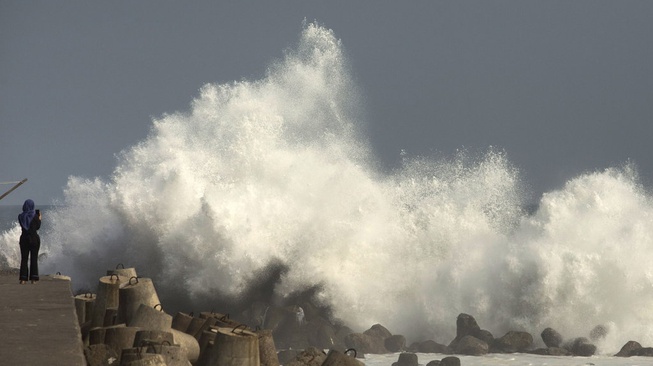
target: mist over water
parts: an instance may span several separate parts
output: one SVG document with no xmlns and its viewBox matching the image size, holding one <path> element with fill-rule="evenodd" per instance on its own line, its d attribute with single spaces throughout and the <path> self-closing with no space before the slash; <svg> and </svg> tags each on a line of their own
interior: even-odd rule
<svg viewBox="0 0 653 366">
<path fill-rule="evenodd" d="M 71 276 L 75 285 L 94 287 L 99 276 L 120 262 L 153 279 L 163 299 L 185 299 L 205 304 L 217 298 L 237 298 L 254 282 L 263 281 L 270 268 L 282 268 L 273 289 L 278 298 L 313 288 L 317 302 L 331 308 L 333 315 L 360 332 L 377 322 L 413 340 L 430 338 L 446 344 L 455 336 L 455 319 L 461 311 L 473 315 L 482 327 L 499 337 L 509 330 L 529 330 L 537 340 L 544 327 L 553 327 L 567 337 L 585 336 L 599 323 L 611 330 L 598 351 L 615 352 L 629 339 L 653 346 L 653 209 L 652 199 L 639 182 L 635 167 L 628 165 L 580 175 L 558 190 L 544 194 L 535 213 L 524 213 L 525 197 L 520 175 L 503 151 L 494 148 L 477 157 L 463 152 L 444 160 L 404 156 L 402 166 L 390 174 L 379 171 L 365 136 L 362 105 L 339 41 L 330 30 L 308 23 L 297 46 L 271 67 L 262 80 L 204 85 L 188 111 L 165 115 L 155 120 L 147 138 L 120 154 L 114 173 L 108 180 L 71 177 L 64 193 L 64 203 L 47 216 L 51 228 L 42 233 L 43 249 L 49 256 L 42 266 L 43 273 L 60 271 Z M 18 228 L 0 234 L 0 252 L 9 256 L 18 239 Z"/>
</svg>

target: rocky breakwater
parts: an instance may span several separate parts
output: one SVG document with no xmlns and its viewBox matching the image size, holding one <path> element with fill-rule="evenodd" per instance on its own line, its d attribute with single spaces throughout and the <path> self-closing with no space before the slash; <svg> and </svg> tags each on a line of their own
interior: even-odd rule
<svg viewBox="0 0 653 366">
<path fill-rule="evenodd" d="M 124 269 L 108 270 L 107 275 L 100 278 L 96 293 L 84 293 L 75 297 L 85 350 L 86 363 L 91 366 L 109 365 L 124 366 L 152 365 L 161 366 L 207 366 L 233 364 L 258 366 L 262 365 L 279 366 L 273 339 L 270 331 L 254 330 L 240 322 L 231 320 L 228 315 L 212 312 L 202 312 L 197 318 L 191 314 L 178 313 L 174 316 L 167 313 L 159 300 L 154 284 L 150 279 L 137 277 L 135 269 Z"/>
<path fill-rule="evenodd" d="M 345 351 L 344 337 L 352 332 L 349 328 L 333 324 L 321 315 L 319 310 L 308 302 L 302 302 L 303 308 L 298 305 L 274 307 L 268 305 L 262 307 L 256 302 L 234 320 L 229 314 L 207 311 L 198 314 L 178 312 L 174 315 L 168 314 L 160 303 L 153 281 L 147 278 L 138 277 L 135 268 L 108 270 L 107 275 L 100 278 L 95 292 L 84 292 L 75 297 L 77 315 L 85 348 L 84 353 L 89 366 L 107 365 L 124 366 L 152 365 L 161 366 L 214 366 L 218 365 L 267 366 L 279 366 L 281 356 L 285 365 L 363 366 L 362 362 L 355 358 L 356 350 Z M 278 350 L 276 340 L 283 346 Z"/>
<path fill-rule="evenodd" d="M 365 354 L 399 353 L 395 366 L 418 366 L 417 353 L 443 354 L 442 359 L 429 362 L 428 366 L 460 365 L 460 359 L 456 355 L 484 355 L 490 353 L 530 353 L 544 355 L 591 356 L 597 351 L 594 342 L 606 336 L 607 328 L 598 325 L 587 337 L 565 338 L 553 328 L 545 328 L 540 335 L 546 347 L 535 349 L 533 335 L 521 330 L 511 330 L 497 338 L 488 330 L 481 328 L 472 315 L 460 314 L 456 320 L 456 337 L 447 345 L 431 339 L 414 342 L 409 345 L 403 335 L 393 333 L 379 323 L 360 333 L 331 318 L 328 310 L 315 305 L 309 295 L 286 299 L 283 306 L 255 300 L 234 316 L 212 311 L 197 314 L 177 312 L 174 316 L 167 313 L 159 300 L 154 284 L 150 279 L 138 277 L 134 269 L 116 268 L 100 278 L 96 293 L 83 293 L 75 297 L 78 318 L 85 346 L 85 355 L 89 365 L 130 365 L 207 366 L 233 364 L 259 366 L 343 365 L 360 366 Z M 653 356 L 653 348 L 645 347 L 634 341 L 629 341 L 616 356 Z"/>
<path fill-rule="evenodd" d="M 593 356 L 598 349 L 594 343 L 605 337 L 608 331 L 606 327 L 598 325 L 589 333 L 588 337 L 582 336 L 566 338 L 552 328 L 546 328 L 539 334 L 546 347 L 536 348 L 533 335 L 523 330 L 511 330 L 499 337 L 495 337 L 490 331 L 480 327 L 472 315 L 462 313 L 456 318 L 456 337 L 447 345 L 439 343 L 433 340 L 422 340 L 406 346 L 406 339 L 403 335 L 393 334 L 386 328 L 378 323 L 362 333 L 351 332 L 343 337 L 339 344 L 344 343 L 345 348 L 355 349 L 359 358 L 366 353 L 377 354 L 400 352 L 399 358 L 392 366 L 414 366 L 418 365 L 417 353 L 434 353 L 448 355 L 441 359 L 430 362 L 427 366 L 446 365 L 460 365 L 460 359 L 454 355 L 464 355 L 479 356 L 491 353 L 528 353 L 541 355 L 562 356 Z M 643 347 L 637 342 L 629 340 L 615 356 L 623 357 L 636 356 L 653 356 L 653 347 Z"/>
</svg>

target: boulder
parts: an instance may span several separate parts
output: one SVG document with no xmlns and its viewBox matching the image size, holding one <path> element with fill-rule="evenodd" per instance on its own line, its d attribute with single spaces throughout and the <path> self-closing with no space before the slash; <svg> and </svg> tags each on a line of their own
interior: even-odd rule
<svg viewBox="0 0 653 366">
<path fill-rule="evenodd" d="M 393 335 L 389 337 L 387 337 L 384 341 L 384 345 L 387 350 L 392 353 L 399 352 L 404 350 L 406 345 L 406 338 L 402 335 Z"/>
<path fill-rule="evenodd" d="M 439 365 L 442 366 L 460 366 L 461 364 L 461 362 L 459 358 L 454 356 L 450 356 L 446 357 L 441 360 Z"/>
<path fill-rule="evenodd" d="M 551 347 L 547 348 L 541 348 L 530 351 L 528 353 L 540 355 L 559 356 L 572 356 L 571 352 L 566 349 L 557 347 Z"/>
<path fill-rule="evenodd" d="M 418 358 L 416 354 L 414 353 L 401 353 L 399 356 L 398 361 L 393 363 L 392 366 L 418 366 Z"/>
<path fill-rule="evenodd" d="M 458 341 L 453 349 L 454 353 L 458 354 L 469 355 L 483 355 L 488 353 L 489 349 L 488 344 L 481 340 L 472 336 L 468 335 L 463 337 Z"/>
<path fill-rule="evenodd" d="M 432 353 L 449 354 L 453 354 L 452 349 L 446 345 L 440 344 L 432 340 L 428 340 L 421 342 L 417 343 L 416 346 L 417 352 L 424 353 Z"/>
<path fill-rule="evenodd" d="M 631 352 L 631 356 L 640 356 L 653 357 L 653 348 L 651 347 L 641 347 Z"/>
<path fill-rule="evenodd" d="M 596 346 L 590 343 L 588 339 L 584 337 L 578 337 L 564 344 L 563 347 L 568 350 L 574 355 L 579 356 L 592 356 L 596 351 Z"/>
<path fill-rule="evenodd" d="M 460 366 L 461 362 L 459 358 L 454 356 L 450 356 L 446 357 L 441 360 L 434 360 L 429 362 L 426 366 Z"/>
<path fill-rule="evenodd" d="M 490 345 L 494 344 L 495 340 L 495 339 L 491 332 L 488 331 L 483 329 L 480 329 L 480 330 L 471 335 L 485 342 L 489 345 Z"/>
<path fill-rule="evenodd" d="M 590 332 L 589 337 L 590 335 L 590 340 L 595 341 L 597 341 L 603 339 L 607 336 L 608 332 L 608 328 L 603 325 L 597 325 L 597 326 L 593 328 Z"/>
<path fill-rule="evenodd" d="M 347 327 L 347 326 L 334 324 L 335 335 L 337 339 L 337 342 L 344 345 L 345 343 L 345 338 L 350 334 L 354 333 L 354 332 L 351 328 Z"/>
<path fill-rule="evenodd" d="M 456 323 L 457 327 L 457 333 L 456 338 L 462 338 L 468 335 L 473 335 L 481 330 L 474 317 L 467 314 L 462 313 L 458 315 Z"/>
<path fill-rule="evenodd" d="M 344 351 L 345 347 L 344 341 L 336 336 L 335 327 L 325 319 L 319 316 L 316 316 L 306 324 L 306 331 L 308 338 L 308 342 L 310 345 L 320 349 L 333 349 L 341 351 Z"/>
<path fill-rule="evenodd" d="M 457 344 L 463 337 L 468 336 L 472 336 L 478 339 L 483 341 L 489 345 L 493 343 L 494 338 L 490 332 L 486 330 L 482 330 L 479 326 L 476 321 L 472 316 L 467 314 L 461 313 L 457 318 L 456 325 L 457 323 L 457 334 L 455 339 L 449 344 L 449 348 L 455 349 Z"/>
<path fill-rule="evenodd" d="M 364 363 L 360 361 L 355 358 L 336 350 L 330 350 L 327 355 L 325 360 L 321 366 L 364 366 Z"/>
<path fill-rule="evenodd" d="M 346 336 L 344 340 L 346 348 L 354 348 L 358 352 L 375 354 L 379 354 L 388 353 L 385 347 L 384 343 L 384 339 L 379 338 L 371 336 L 367 334 L 359 333 L 353 333 Z"/>
<path fill-rule="evenodd" d="M 409 345 L 409 346 L 405 348 L 405 351 L 410 352 L 420 352 L 418 348 L 420 343 L 421 342 L 414 342 Z"/>
<path fill-rule="evenodd" d="M 551 348 L 552 347 L 560 347 L 561 344 L 563 340 L 562 335 L 555 330 L 551 328 L 547 328 L 541 333 L 541 337 L 547 347 Z"/>
<path fill-rule="evenodd" d="M 641 344 L 635 341 L 628 341 L 615 356 L 618 357 L 630 357 L 635 350 L 642 348 Z"/>
<path fill-rule="evenodd" d="M 592 356 L 596 353 L 597 348 L 594 344 L 588 343 L 583 343 L 574 348 L 573 353 L 578 356 L 583 356 L 587 357 Z"/>
<path fill-rule="evenodd" d="M 363 334 L 365 334 L 369 335 L 373 337 L 380 338 L 384 340 L 389 337 L 393 334 L 387 329 L 383 326 L 379 324 L 375 324 L 369 329 L 363 332 Z"/>
<path fill-rule="evenodd" d="M 323 351 L 318 349 L 314 347 L 309 347 L 295 357 L 295 359 L 283 365 L 286 366 L 321 366 L 324 361 L 326 360 L 327 356 Z"/>
<path fill-rule="evenodd" d="M 500 338 L 496 339 L 494 343 L 494 347 L 500 352 L 508 353 L 523 352 L 527 350 L 532 347 L 533 342 L 533 338 L 531 334 L 526 332 L 518 331 L 510 331 Z"/>
</svg>

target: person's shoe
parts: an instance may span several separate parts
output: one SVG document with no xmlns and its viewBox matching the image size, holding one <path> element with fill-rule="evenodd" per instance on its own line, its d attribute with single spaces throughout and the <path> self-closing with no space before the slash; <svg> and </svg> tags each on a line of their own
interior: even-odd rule
<svg viewBox="0 0 653 366">
<path fill-rule="evenodd" d="M 31 280 L 31 284 L 36 284 L 37 281 L 33 280 Z"/>
<path fill-rule="evenodd" d="M 23 284 L 25 284 L 27 282 L 23 280 L 19 280 L 21 281 L 18 283 Z"/>
</svg>

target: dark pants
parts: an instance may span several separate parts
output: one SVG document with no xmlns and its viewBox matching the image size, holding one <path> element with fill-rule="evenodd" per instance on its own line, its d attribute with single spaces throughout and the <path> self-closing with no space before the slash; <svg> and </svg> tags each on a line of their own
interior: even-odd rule
<svg viewBox="0 0 653 366">
<path fill-rule="evenodd" d="M 39 281 L 38 262 L 38 254 L 40 247 L 40 242 L 33 243 L 29 243 L 26 239 L 26 242 L 21 240 L 20 245 L 21 253 L 21 257 L 20 274 L 19 279 L 22 281 L 32 280 L 33 281 Z M 29 262 L 29 270 L 28 267 L 28 260 Z"/>
</svg>

